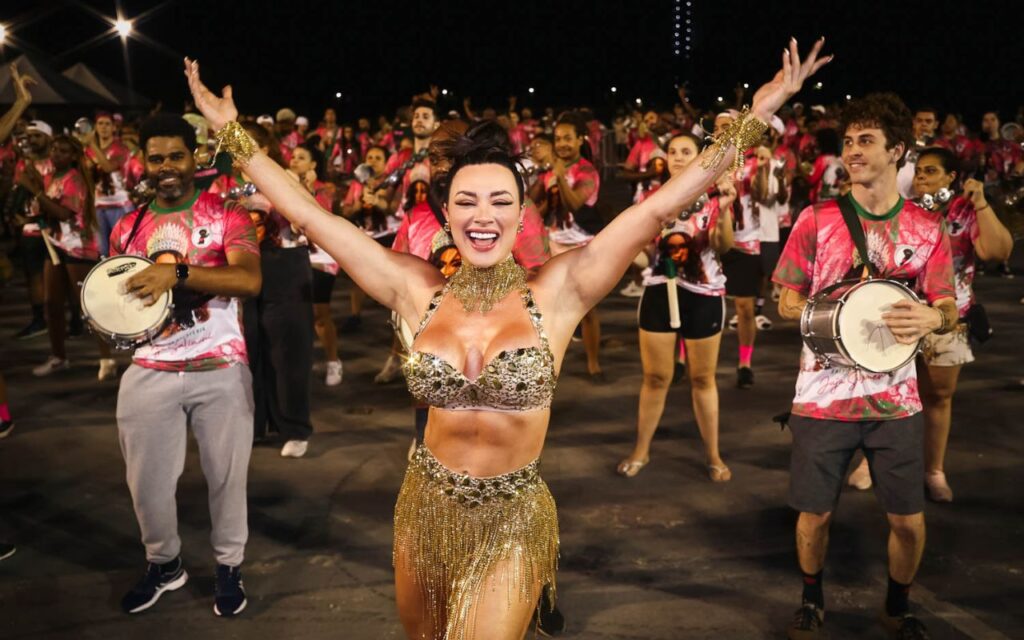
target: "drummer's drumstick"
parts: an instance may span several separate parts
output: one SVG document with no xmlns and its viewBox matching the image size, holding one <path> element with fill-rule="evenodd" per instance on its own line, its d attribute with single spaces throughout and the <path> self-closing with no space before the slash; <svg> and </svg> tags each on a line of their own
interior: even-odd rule
<svg viewBox="0 0 1024 640">
<path fill-rule="evenodd" d="M 61 262 L 57 253 L 53 246 L 51 237 L 46 229 L 41 229 L 41 234 L 45 245 L 51 260 L 54 265 L 59 265 Z"/>
<path fill-rule="evenodd" d="M 678 305 L 678 294 L 676 282 L 677 271 L 675 263 L 670 257 L 666 256 L 664 269 L 667 280 L 667 293 L 669 309 L 670 323 L 670 327 L 677 330 L 681 325 L 681 320 Z"/>
</svg>

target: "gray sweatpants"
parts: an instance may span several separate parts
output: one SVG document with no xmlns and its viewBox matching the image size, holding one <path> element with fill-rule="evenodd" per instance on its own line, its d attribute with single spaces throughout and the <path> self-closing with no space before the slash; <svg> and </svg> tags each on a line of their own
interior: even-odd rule
<svg viewBox="0 0 1024 640">
<path fill-rule="evenodd" d="M 177 524 L 176 486 L 184 468 L 188 428 L 190 427 L 198 444 L 201 466 L 208 485 L 209 508 L 212 524 L 211 541 L 218 564 L 237 566 L 242 563 L 248 534 L 246 482 L 253 437 L 253 400 L 250 370 L 243 365 L 202 372 L 166 372 L 132 364 L 121 378 L 116 411 L 120 444 L 126 464 L 126 475 L 148 562 L 165 564 L 179 555 L 181 544 Z"/>
</svg>

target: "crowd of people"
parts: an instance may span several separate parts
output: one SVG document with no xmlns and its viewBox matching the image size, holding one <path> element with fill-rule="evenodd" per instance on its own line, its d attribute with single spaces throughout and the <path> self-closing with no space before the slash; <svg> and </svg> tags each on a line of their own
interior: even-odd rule
<svg viewBox="0 0 1024 640">
<path fill-rule="evenodd" d="M 175 486 L 184 464 L 187 427 L 197 439 L 210 492 L 218 615 L 237 615 L 247 604 L 240 571 L 247 535 L 246 483 L 252 442 L 279 433 L 282 457 L 303 458 L 313 434 L 310 400 L 316 341 L 325 356 L 318 373 L 327 387 L 343 383 L 340 339 L 359 331 L 367 296 L 392 310 L 396 336 L 374 382 L 385 384 L 404 376 L 415 403 L 415 434 L 395 519 L 396 592 L 401 620 L 411 638 L 522 637 L 533 619 L 552 634 L 565 624 L 553 602 L 558 549 L 557 516 L 537 466 L 561 361 L 573 340 L 580 339 L 592 383 L 603 384 L 599 303 L 627 274 L 622 296 L 637 297 L 641 384 L 634 446 L 615 468 L 629 479 L 650 463 L 652 442 L 673 380 L 687 376 L 709 481 L 731 481 L 719 436 L 718 367 L 723 330 L 738 332 L 735 384 L 754 388 L 754 348 L 758 332 L 773 328 L 764 308 L 770 299 L 785 319 L 799 319 L 808 301 L 833 284 L 869 275 L 907 282 L 923 302 L 895 306 L 885 320 L 895 342 L 922 342 L 921 356 L 892 374 L 828 365 L 804 346 L 792 415 L 783 418 L 794 434 L 790 503 L 799 513 L 796 536 L 803 595 L 788 637 L 819 638 L 825 618 L 822 578 L 830 517 L 844 482 L 876 490 L 891 527 L 889 585 L 883 620 L 900 638 L 928 637 L 907 601 L 924 545 L 923 500 L 953 501 L 944 463 L 958 374 L 989 329 L 971 282 L 986 263 L 1006 276 L 1024 188 L 1024 126 L 987 111 L 976 135 L 961 116 L 880 93 L 827 107 L 790 101 L 823 63 L 820 41 L 803 62 L 793 41 L 778 76 L 751 96 L 738 86 L 735 105 L 701 109 L 682 88 L 670 109 L 620 110 L 606 126 L 586 107 L 535 113 L 511 100 L 506 109 L 439 113 L 436 88 L 414 97 L 392 117 L 340 119 L 332 107 L 313 122 L 289 108 L 258 116 L 238 113 L 229 91 L 218 97 L 202 85 L 196 63 L 185 61 L 195 112 L 125 118 L 111 109 L 60 127 L 31 113 L 32 80 L 11 69 L 17 100 L 0 121 L 0 199 L 11 258 L 0 257 L 0 276 L 24 276 L 31 317 L 16 339 L 49 335 L 50 355 L 31 375 L 58 376 L 70 367 L 65 340 L 84 333 L 80 283 L 99 261 L 121 254 L 145 256 L 155 264 L 127 280 L 126 293 L 149 304 L 173 290 L 174 310 L 156 338 L 139 343 L 119 381 L 118 432 L 148 565 L 144 577 L 121 601 L 126 613 L 141 612 L 187 581 L 177 532 Z M 629 185 L 634 205 L 614 217 L 598 202 L 607 181 Z M 341 270 L 352 280 L 345 322 L 336 325 L 331 296 Z M 110 343 L 96 336 L 99 381 L 119 379 Z M 4 381 L 0 378 L 0 438 L 14 429 Z M 846 472 L 858 450 L 864 458 L 851 475 Z M 866 238 L 863 250 L 846 210 Z M 502 580 L 499 597 L 484 587 Z"/>
</svg>

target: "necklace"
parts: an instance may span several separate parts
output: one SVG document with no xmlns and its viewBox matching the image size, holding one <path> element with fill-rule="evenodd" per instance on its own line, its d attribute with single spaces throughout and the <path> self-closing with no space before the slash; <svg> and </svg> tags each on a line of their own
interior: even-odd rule
<svg viewBox="0 0 1024 640">
<path fill-rule="evenodd" d="M 478 310 L 484 314 L 511 291 L 524 289 L 526 282 L 525 271 L 510 255 L 507 259 L 491 267 L 479 268 L 465 262 L 449 280 L 449 287 L 454 296 L 461 302 L 466 313 Z"/>
</svg>

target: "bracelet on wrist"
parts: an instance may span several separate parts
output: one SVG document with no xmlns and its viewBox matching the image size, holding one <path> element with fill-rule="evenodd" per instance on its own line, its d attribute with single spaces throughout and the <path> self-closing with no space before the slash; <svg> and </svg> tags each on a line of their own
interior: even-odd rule
<svg viewBox="0 0 1024 640">
<path fill-rule="evenodd" d="M 218 150 L 222 149 L 231 155 L 236 164 L 243 166 L 247 164 L 259 149 L 257 143 L 237 121 L 229 121 L 215 134 L 218 144 Z"/>
<path fill-rule="evenodd" d="M 745 151 L 761 141 L 763 135 L 769 125 L 751 113 L 748 107 L 744 107 L 739 116 L 733 121 L 722 129 L 708 149 L 708 155 L 702 159 L 701 166 L 707 171 L 718 167 L 731 147 L 735 148 L 735 155 L 732 165 L 732 170 L 739 170 L 743 165 Z"/>
</svg>

